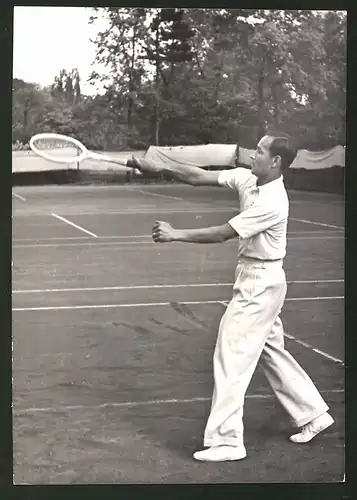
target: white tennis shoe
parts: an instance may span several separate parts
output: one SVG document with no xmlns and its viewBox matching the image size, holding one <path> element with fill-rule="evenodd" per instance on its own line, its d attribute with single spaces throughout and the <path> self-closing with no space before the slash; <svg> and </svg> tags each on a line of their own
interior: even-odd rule
<svg viewBox="0 0 357 500">
<path fill-rule="evenodd" d="M 306 443 L 310 441 L 317 435 L 328 428 L 334 423 L 334 419 L 326 412 L 325 413 L 309 422 L 303 426 L 300 432 L 294 435 L 290 436 L 290 440 L 296 443 Z"/>
<path fill-rule="evenodd" d="M 210 462 L 219 462 L 226 461 L 241 460 L 247 456 L 246 450 L 244 446 L 234 446 L 222 445 L 208 448 L 208 449 L 196 452 L 193 456 L 196 460 Z"/>
</svg>

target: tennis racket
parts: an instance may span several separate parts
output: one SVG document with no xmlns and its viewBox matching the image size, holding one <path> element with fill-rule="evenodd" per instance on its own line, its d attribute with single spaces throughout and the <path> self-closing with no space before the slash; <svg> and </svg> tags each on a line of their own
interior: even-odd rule
<svg viewBox="0 0 357 500">
<path fill-rule="evenodd" d="M 91 159 L 115 163 L 124 166 L 129 166 L 127 159 L 96 153 L 89 150 L 78 140 L 68 136 L 52 133 L 41 133 L 33 136 L 30 140 L 30 146 L 33 152 L 39 156 L 49 161 L 65 164 L 78 163 L 86 159 Z"/>
</svg>

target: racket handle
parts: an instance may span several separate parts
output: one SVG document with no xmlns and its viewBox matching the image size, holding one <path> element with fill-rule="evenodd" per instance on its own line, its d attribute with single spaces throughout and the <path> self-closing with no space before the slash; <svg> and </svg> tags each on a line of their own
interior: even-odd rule
<svg viewBox="0 0 357 500">
<path fill-rule="evenodd" d="M 89 156 L 93 159 L 118 164 L 122 166 L 127 166 L 128 160 L 126 159 L 116 157 L 108 155 L 104 155 L 99 153 L 95 153 L 91 152 Z"/>
<path fill-rule="evenodd" d="M 126 161 L 126 166 L 132 168 L 136 169 L 138 168 L 136 163 L 130 158 Z"/>
</svg>

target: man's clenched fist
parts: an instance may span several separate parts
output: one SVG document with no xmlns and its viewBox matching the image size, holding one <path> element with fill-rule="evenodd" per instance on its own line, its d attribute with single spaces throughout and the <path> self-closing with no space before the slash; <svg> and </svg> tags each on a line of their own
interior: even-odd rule
<svg viewBox="0 0 357 500">
<path fill-rule="evenodd" d="M 169 223 L 161 221 L 156 221 L 152 231 L 152 237 L 155 242 L 159 242 L 161 243 L 166 242 L 170 242 L 175 241 L 175 230 Z"/>
<path fill-rule="evenodd" d="M 135 168 L 141 171 L 141 172 L 154 173 L 158 173 L 162 171 L 162 166 L 158 163 L 152 160 L 148 160 L 143 158 L 139 158 L 134 156 L 132 156 L 130 160 L 129 158 L 126 165 L 131 168 Z"/>
</svg>

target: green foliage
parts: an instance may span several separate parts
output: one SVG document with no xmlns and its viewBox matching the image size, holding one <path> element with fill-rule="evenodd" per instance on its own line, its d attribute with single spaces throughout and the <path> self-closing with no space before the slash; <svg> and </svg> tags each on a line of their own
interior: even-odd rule
<svg viewBox="0 0 357 500">
<path fill-rule="evenodd" d="M 18 151 L 29 150 L 30 148 L 29 143 L 23 143 L 18 140 L 16 142 L 12 144 L 12 151 Z"/>
<path fill-rule="evenodd" d="M 77 70 L 62 70 L 49 90 L 14 79 L 13 97 L 13 139 L 26 142 L 33 133 L 45 131 L 64 133 L 77 137 L 89 147 L 96 149 L 146 148 L 151 144 L 171 145 L 216 142 L 238 143 L 245 147 L 255 147 L 256 141 L 270 126 L 288 131 L 297 139 L 298 146 L 313 149 L 329 147 L 338 143 L 345 144 L 346 13 L 337 11 L 317 12 L 298 10 L 275 11 L 256 9 L 198 9 L 180 8 L 166 9 L 122 8 L 95 8 L 92 23 L 101 17 L 107 21 L 107 28 L 99 32 L 94 42 L 96 46 L 96 62 L 105 65 L 109 71 L 104 74 L 93 72 L 90 79 L 93 84 L 100 82 L 105 86 L 105 95 L 90 97 L 81 95 L 80 77 Z"/>
<path fill-rule="evenodd" d="M 69 72 L 62 68 L 59 75 L 55 77 L 54 82 L 51 87 L 51 94 L 55 99 L 72 104 L 80 101 L 81 97 L 80 77 L 79 73 L 77 69 L 73 69 Z"/>
</svg>

